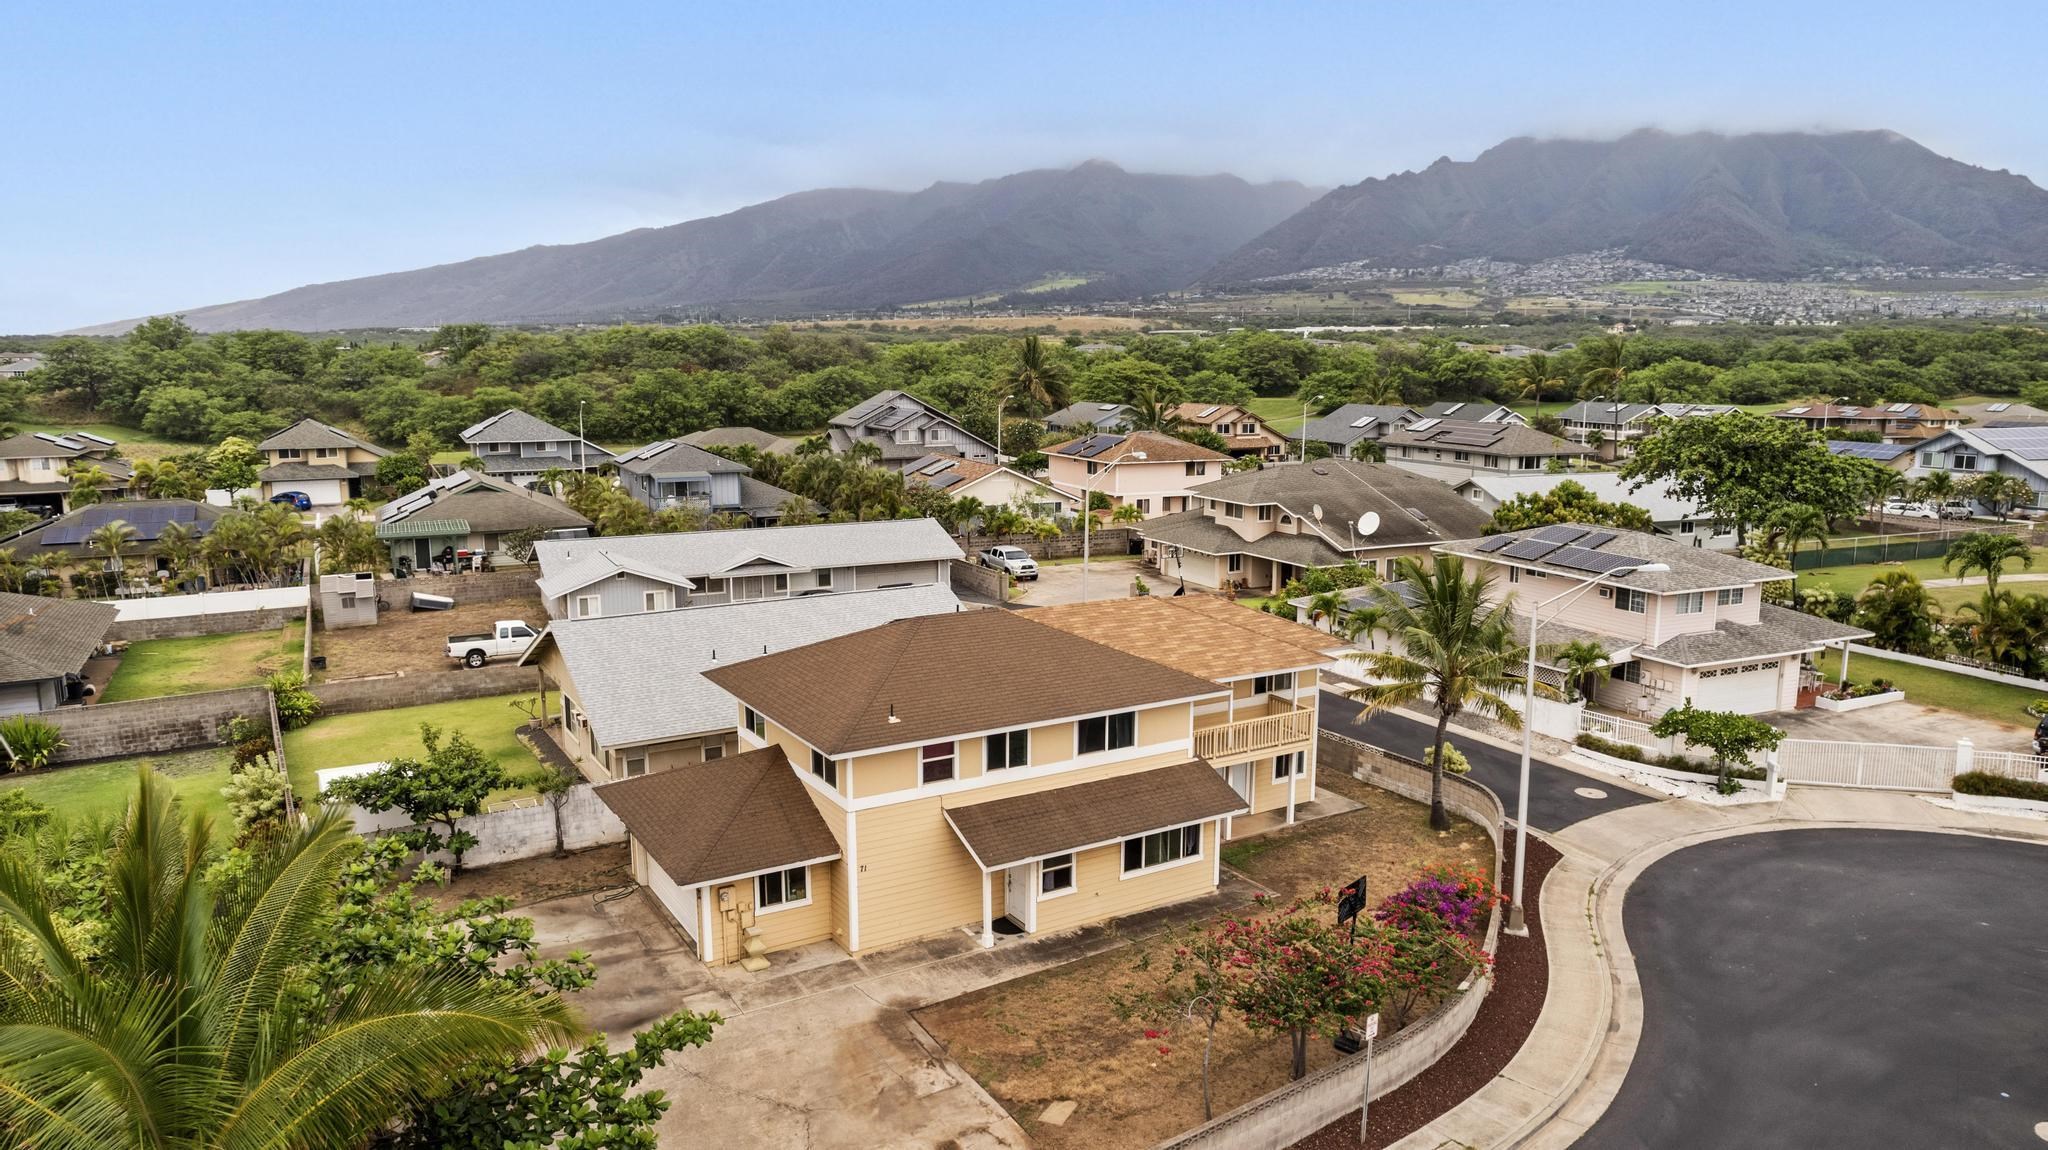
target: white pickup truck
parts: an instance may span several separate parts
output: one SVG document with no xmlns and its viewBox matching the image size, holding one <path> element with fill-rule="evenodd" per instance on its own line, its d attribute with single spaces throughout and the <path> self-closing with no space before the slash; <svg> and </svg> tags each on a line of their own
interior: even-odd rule
<svg viewBox="0 0 2048 1150">
<path fill-rule="evenodd" d="M 446 648 L 447 658 L 460 660 L 467 668 L 480 668 L 492 659 L 522 656 L 531 646 L 538 635 L 528 624 L 519 620 L 501 620 L 496 622 L 492 632 L 449 636 Z"/>
</svg>

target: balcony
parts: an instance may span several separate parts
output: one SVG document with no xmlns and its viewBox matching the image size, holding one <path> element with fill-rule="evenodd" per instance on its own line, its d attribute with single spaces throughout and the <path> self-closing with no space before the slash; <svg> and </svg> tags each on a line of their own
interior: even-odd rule
<svg viewBox="0 0 2048 1150">
<path fill-rule="evenodd" d="M 1253 755 L 1308 741 L 1315 736 L 1315 713 L 1311 708 L 1284 710 L 1258 717 L 1206 726 L 1198 726 L 1194 733 L 1193 747 L 1195 755 L 1212 762 Z"/>
</svg>

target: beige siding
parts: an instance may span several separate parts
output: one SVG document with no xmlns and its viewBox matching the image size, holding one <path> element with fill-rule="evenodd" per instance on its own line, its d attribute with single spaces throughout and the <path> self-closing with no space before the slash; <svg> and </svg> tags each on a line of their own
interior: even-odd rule
<svg viewBox="0 0 2048 1150">
<path fill-rule="evenodd" d="M 856 756 L 853 775 L 854 797 L 863 798 L 917 789 L 921 775 L 921 751 L 913 748 Z M 1191 705 L 1183 703 L 1139 710 L 1137 739 L 1140 747 L 1187 739 Z M 1030 727 L 1031 768 L 1072 761 L 1076 744 L 1075 723 L 1065 722 Z M 956 777 L 966 779 L 982 776 L 985 745 L 982 735 L 956 740 Z M 1070 783 L 1075 776 L 1062 774 L 1059 779 Z M 799 762 L 808 762 L 808 750 Z"/>
<path fill-rule="evenodd" d="M 770 953 L 833 938 L 834 907 L 841 902 L 836 893 L 839 865 L 835 863 L 815 864 L 809 867 L 810 901 L 804 906 L 757 915 L 755 907 L 755 881 L 750 877 L 711 888 L 717 961 L 722 964 L 736 961 L 743 956 L 744 928 L 757 927 Z M 717 906 L 717 893 L 730 886 L 734 905 L 728 908 Z"/>
<path fill-rule="evenodd" d="M 798 770 L 807 774 L 811 771 L 812 747 L 797 736 L 764 717 L 765 738 L 768 743 L 782 748 L 790 763 Z M 846 793 L 847 782 L 845 762 L 842 758 L 838 773 L 837 788 L 841 794 Z M 740 721 L 744 722 L 744 710 L 740 715 Z"/>
<path fill-rule="evenodd" d="M 1205 826 L 1203 858 L 1128 879 L 1121 878 L 1121 843 L 1078 853 L 1075 892 L 1038 902 L 1036 926 L 1039 934 L 1061 931 L 1211 893 L 1214 889 L 1216 837 L 1216 823 Z"/>
<path fill-rule="evenodd" d="M 1254 788 L 1253 813 L 1275 810 L 1285 811 L 1288 799 L 1288 781 L 1274 779 L 1274 763 L 1277 753 L 1269 753 L 1252 760 Z M 1295 780 L 1295 801 L 1297 805 L 1310 801 L 1313 796 L 1308 774 Z M 1294 747 L 1305 752 L 1312 749 L 1309 740 Z"/>
<path fill-rule="evenodd" d="M 919 784 L 920 756 L 918 749 L 906 749 L 876 754 L 853 756 L 853 777 L 854 797 L 866 797 L 893 792 L 913 789 Z"/>
<path fill-rule="evenodd" d="M 861 946 L 863 953 L 969 924 L 979 925 L 982 912 L 980 888 L 982 873 L 944 820 L 939 798 L 930 798 L 863 811 L 858 814 L 859 837 Z"/>
</svg>

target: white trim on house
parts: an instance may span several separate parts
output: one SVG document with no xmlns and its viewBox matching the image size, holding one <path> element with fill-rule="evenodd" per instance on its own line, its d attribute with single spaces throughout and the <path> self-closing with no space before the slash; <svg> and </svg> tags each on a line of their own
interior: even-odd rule
<svg viewBox="0 0 2048 1150">
<path fill-rule="evenodd" d="M 766 867 L 752 872 L 745 872 L 707 880 L 695 885 L 709 888 L 750 879 L 769 873 L 804 867 L 809 867 L 837 860 L 843 856 L 839 853 L 835 853 L 781 866 Z"/>
<path fill-rule="evenodd" d="M 1171 861 L 1131 870 L 1123 869 L 1123 859 L 1119 857 L 1119 881 L 1124 881 L 1177 868 L 1202 861 L 1209 853 L 1202 834 L 1198 831 L 1198 850 L 1193 854 L 1185 854 Z M 1116 841 L 1120 844 L 1178 830 L 1183 831 L 1189 827 L 1201 827 L 1220 819 L 1210 818 L 1122 837 Z M 1217 833 L 1221 836 L 1220 825 Z M 1220 849 L 1215 853 L 1220 855 Z"/>
<path fill-rule="evenodd" d="M 1190 704 L 1228 694 L 1220 684 L 1216 690 L 1186 697 L 1131 703 L 1103 710 L 1054 717 L 1028 724 L 1032 728 L 1070 722 L 1134 710 L 1143 710 L 1184 704 Z M 918 748 L 928 744 L 922 741 L 866 747 L 851 747 L 838 752 L 834 757 L 864 756 Z M 951 734 L 944 737 L 958 742 L 1019 729 L 1019 724 L 1012 722 L 1001 726 Z M 754 708 L 756 712 L 802 741 L 801 736 L 767 712 Z"/>
</svg>

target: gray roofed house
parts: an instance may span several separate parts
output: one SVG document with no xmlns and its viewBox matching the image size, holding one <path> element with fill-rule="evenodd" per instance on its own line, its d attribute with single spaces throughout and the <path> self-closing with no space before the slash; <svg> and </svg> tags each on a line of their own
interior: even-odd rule
<svg viewBox="0 0 2048 1150">
<path fill-rule="evenodd" d="M 1906 474 L 1914 479 L 1936 472 L 1948 472 L 1959 484 L 1991 472 L 2014 476 L 2027 484 L 2033 496 L 2018 506 L 2034 508 L 2048 507 L 2048 426 L 2020 425 L 2004 427 L 1962 427 L 1914 444 Z"/>
<path fill-rule="evenodd" d="M 699 447 L 744 446 L 760 451 L 781 454 L 793 454 L 800 441 L 746 426 L 731 426 L 705 429 L 678 437 L 680 442 Z"/>
<path fill-rule="evenodd" d="M 1189 489 L 1202 504 L 1198 509 L 1155 518 L 1142 526 L 1147 549 L 1164 577 L 1216 589 L 1233 584 L 1277 591 L 1303 569 L 1358 561 L 1378 571 L 1400 556 L 1422 554 L 1433 544 L 1480 530 L 1488 516 L 1442 483 L 1389 465 L 1332 458 L 1308 463 L 1282 463 L 1231 475 Z"/>
<path fill-rule="evenodd" d="M 93 531 L 117 520 L 127 523 L 136 533 L 123 551 L 132 568 L 137 558 L 154 556 L 157 542 L 167 524 L 178 523 L 193 537 L 204 537 L 225 510 L 202 501 L 179 499 L 120 499 L 79 507 L 3 542 L 22 561 L 32 563 L 60 554 L 82 559 L 92 554 L 89 540 Z"/>
<path fill-rule="evenodd" d="M 94 654 L 118 614 L 114 606 L 94 602 L 67 600 L 0 592 L 0 716 L 48 711 L 69 700 L 80 679 L 84 662 Z"/>
<path fill-rule="evenodd" d="M 375 476 L 379 461 L 390 452 L 322 421 L 306 418 L 263 440 L 258 447 L 269 463 L 258 473 L 261 498 L 268 499 L 287 490 L 305 493 L 314 505 L 339 505 L 362 494 L 362 482 Z"/>
<path fill-rule="evenodd" d="M 376 535 L 389 543 L 393 565 L 426 571 L 436 564 L 461 566 L 489 561 L 493 566 L 517 563 L 503 548 L 503 536 L 527 530 L 579 536 L 589 533 L 591 522 L 554 497 L 490 476 L 459 470 L 388 502 L 377 511 Z"/>
<path fill-rule="evenodd" d="M 785 598 L 552 623 L 523 658 L 523 664 L 541 666 L 563 691 L 589 728 L 590 742 L 579 750 L 589 773 L 598 778 L 620 777 L 611 751 L 726 735 L 735 728 L 737 706 L 732 696 L 702 676 L 704 670 L 878 626 L 899 619 L 958 611 L 963 607 L 948 585 L 925 584 L 820 597 Z"/>
<path fill-rule="evenodd" d="M 602 447 L 518 409 L 508 409 L 462 430 L 458 438 L 484 463 L 487 474 L 529 486 L 541 473 L 557 467 L 566 470 L 589 469 L 613 461 L 613 455 Z"/>
<path fill-rule="evenodd" d="M 619 455 L 620 486 L 637 501 L 655 511 L 676 507 L 692 507 L 712 514 L 735 513 L 747 515 L 756 525 L 771 525 L 780 520 L 785 503 L 802 497 L 753 478 L 751 467 L 678 440 L 665 440 Z"/>
<path fill-rule="evenodd" d="M 831 418 L 827 432 L 833 452 L 845 454 L 856 442 L 871 442 L 880 448 L 883 462 L 898 469 L 929 454 L 955 455 L 981 462 L 998 462 L 994 446 L 967 431 L 957 420 L 936 407 L 902 391 L 884 390 Z"/>
<path fill-rule="evenodd" d="M 1045 421 L 1048 428 L 1073 428 L 1090 427 L 1100 430 L 1114 430 L 1127 424 L 1133 414 L 1133 408 L 1128 404 L 1097 402 L 1074 403 L 1049 415 Z"/>
<path fill-rule="evenodd" d="M 1960 405 L 1954 410 L 1970 422 L 1966 425 L 1973 430 L 1989 428 L 2048 424 L 2048 411 L 2026 403 L 2009 400 L 1999 400 L 1986 403 Z"/>
<path fill-rule="evenodd" d="M 1347 457 L 1353 445 L 1362 440 L 1378 441 L 1392 430 L 1422 417 L 1412 409 L 1402 405 L 1380 405 L 1353 403 L 1344 405 L 1306 424 L 1299 433 L 1310 442 L 1321 442 L 1328 446 L 1333 456 Z"/>
<path fill-rule="evenodd" d="M 0 378 L 21 378 L 45 366 L 46 360 L 43 354 L 38 352 L 0 354 Z"/>
<path fill-rule="evenodd" d="M 1381 441 L 1387 462 L 1424 475 L 1454 483 L 1474 475 L 1540 472 L 1547 469 L 1552 459 L 1577 460 L 1587 455 L 1587 448 L 1518 423 L 1477 423 L 1426 417 L 1391 432 Z"/>
<path fill-rule="evenodd" d="M 552 618 L 578 620 L 701 605 L 832 594 L 877 588 L 927 584 L 950 585 L 951 563 L 964 557 L 960 547 L 934 519 L 914 519 L 572 539 L 543 540 L 535 547 L 542 574 L 538 584 Z"/>
<path fill-rule="evenodd" d="M 69 508 L 71 481 L 64 472 L 73 465 L 98 467 L 108 478 L 98 487 L 104 497 L 125 495 L 132 477 L 132 467 L 127 461 L 109 457 L 116 445 L 112 440 L 86 433 L 63 433 L 31 432 L 0 438 L 0 508 L 9 505 L 55 515 Z"/>
<path fill-rule="evenodd" d="M 1464 422 L 1527 424 L 1527 419 L 1506 406 L 1486 401 L 1439 401 L 1418 412 L 1420 418 L 1448 420 Z"/>
<path fill-rule="evenodd" d="M 1829 452 L 1836 455 L 1869 460 L 1902 470 L 1911 465 L 1919 445 L 1911 443 L 1876 443 L 1848 440 L 1827 440 Z"/>
<path fill-rule="evenodd" d="M 1659 532 L 1696 547 L 1732 550 L 1738 538 L 1733 527 L 1718 524 L 1693 501 L 1672 496 L 1669 481 L 1629 481 L 1615 471 L 1585 471 L 1572 473 L 1480 474 L 1456 483 L 1454 489 L 1490 517 L 1500 506 L 1526 494 L 1546 495 L 1565 482 L 1575 483 L 1603 502 L 1630 504 L 1647 512 Z"/>
</svg>

